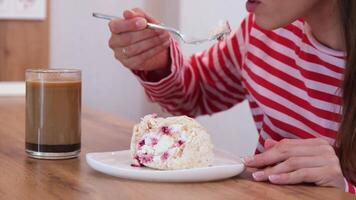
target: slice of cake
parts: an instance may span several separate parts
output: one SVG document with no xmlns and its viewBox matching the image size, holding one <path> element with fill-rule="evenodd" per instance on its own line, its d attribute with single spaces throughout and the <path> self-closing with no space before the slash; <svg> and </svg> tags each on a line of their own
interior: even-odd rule
<svg viewBox="0 0 356 200">
<path fill-rule="evenodd" d="M 155 169 L 166 170 L 185 169 L 201 167 L 206 167 L 212 164 L 213 158 L 213 146 L 209 135 L 203 127 L 193 119 L 185 116 L 161 118 L 156 115 L 146 115 L 139 124 L 135 125 L 133 131 L 133 135 L 131 141 L 131 152 L 133 160 L 132 166 L 144 166 Z"/>
</svg>

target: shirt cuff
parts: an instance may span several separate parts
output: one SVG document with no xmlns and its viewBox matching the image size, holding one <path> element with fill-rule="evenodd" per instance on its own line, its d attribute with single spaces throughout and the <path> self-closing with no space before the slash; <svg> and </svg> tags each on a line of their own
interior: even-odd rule
<svg viewBox="0 0 356 200">
<path fill-rule="evenodd" d="M 352 193 L 352 194 L 356 194 L 356 189 L 354 185 L 349 181 L 345 178 L 344 177 L 345 185 L 345 192 Z"/>
</svg>

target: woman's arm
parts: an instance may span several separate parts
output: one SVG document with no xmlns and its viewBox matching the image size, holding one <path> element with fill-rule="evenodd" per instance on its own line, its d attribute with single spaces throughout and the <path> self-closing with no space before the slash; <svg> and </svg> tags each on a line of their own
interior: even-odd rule
<svg viewBox="0 0 356 200">
<path fill-rule="evenodd" d="M 138 77 L 148 96 L 152 101 L 157 102 L 167 111 L 176 115 L 183 114 L 194 117 L 200 115 L 210 114 L 225 110 L 244 100 L 245 96 L 245 91 L 241 79 L 241 72 L 240 74 L 245 47 L 247 23 L 247 19 L 242 22 L 240 29 L 225 40 L 217 43 L 210 48 L 202 52 L 193 55 L 185 60 L 176 41 L 171 40 L 170 52 L 171 64 L 166 71 L 160 71 L 160 75 L 155 72 L 133 71 Z M 248 20 L 253 20 L 250 16 Z"/>
</svg>

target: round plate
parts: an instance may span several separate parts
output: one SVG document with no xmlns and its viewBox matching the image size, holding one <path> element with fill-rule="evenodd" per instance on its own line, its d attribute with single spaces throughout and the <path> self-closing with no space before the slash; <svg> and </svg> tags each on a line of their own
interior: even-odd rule
<svg viewBox="0 0 356 200">
<path fill-rule="evenodd" d="M 245 167 L 240 158 L 236 157 L 229 153 L 219 150 L 215 150 L 214 155 L 215 157 L 213 165 L 208 167 L 179 170 L 167 170 L 165 171 L 152 169 L 144 167 L 131 167 L 131 158 L 129 149 L 123 151 L 96 153 L 88 153 L 86 156 L 87 163 L 94 169 L 98 171 L 109 175 L 127 179 L 139 180 L 141 181 L 164 182 L 201 182 L 225 179 L 236 176 L 237 175 L 244 171 Z"/>
</svg>

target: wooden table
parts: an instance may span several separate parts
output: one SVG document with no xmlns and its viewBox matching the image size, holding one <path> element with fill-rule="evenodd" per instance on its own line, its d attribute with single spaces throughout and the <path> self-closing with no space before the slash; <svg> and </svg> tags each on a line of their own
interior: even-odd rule
<svg viewBox="0 0 356 200">
<path fill-rule="evenodd" d="M 165 183 L 154 183 L 126 180 L 105 175 L 90 169 L 85 160 L 85 154 L 89 152 L 122 150 L 128 149 L 132 123 L 112 116 L 87 109 L 83 111 L 82 152 L 78 159 L 55 161 L 28 159 L 24 151 L 24 134 L 25 109 L 23 97 L 0 97 L 0 199 L 10 200 L 15 199 L 23 200 L 28 199 L 44 200 L 53 199 L 81 199 L 85 200 L 98 199 L 133 199 L 142 200 L 175 199 L 242 199 L 246 200 L 253 199 L 310 199 L 339 200 L 355 199 L 355 197 L 340 190 L 332 188 L 324 188 L 304 185 L 294 186 L 278 186 L 266 183 L 258 183 L 252 181 L 248 172 L 240 177 L 236 177 L 228 180 L 205 183 L 173 184 Z"/>
</svg>

